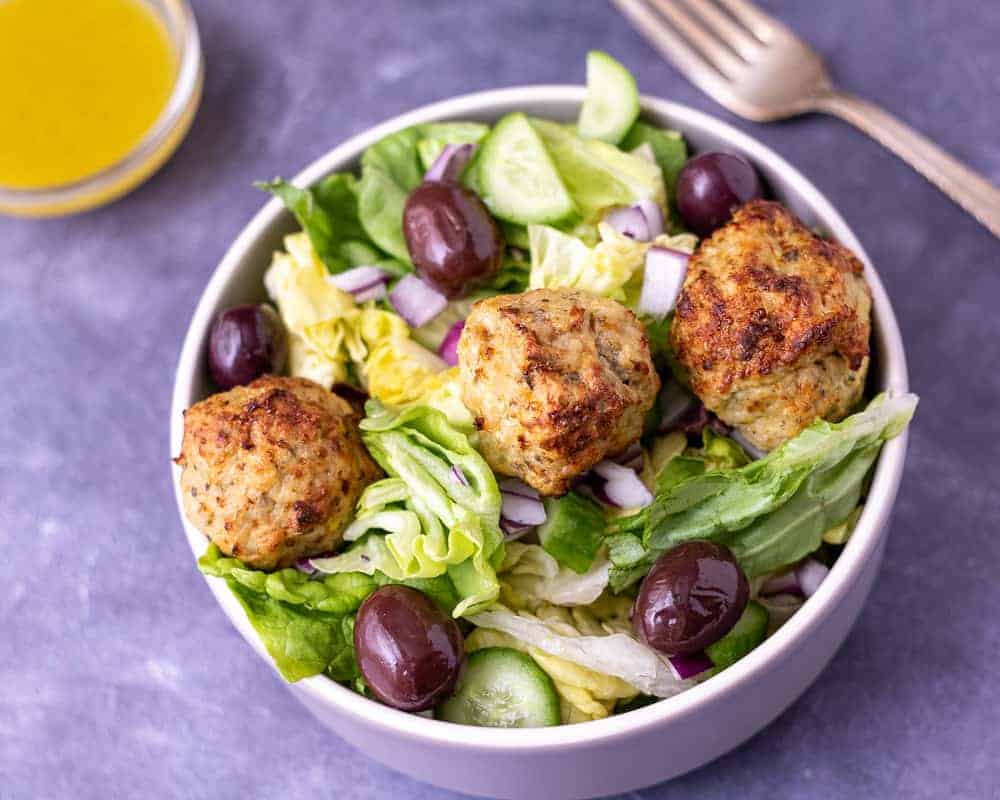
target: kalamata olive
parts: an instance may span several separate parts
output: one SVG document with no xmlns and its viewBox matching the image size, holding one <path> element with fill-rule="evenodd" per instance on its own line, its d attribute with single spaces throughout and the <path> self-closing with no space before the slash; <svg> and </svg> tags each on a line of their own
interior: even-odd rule
<svg viewBox="0 0 1000 800">
<path fill-rule="evenodd" d="M 503 241 L 499 228 L 480 198 L 468 188 L 451 181 L 422 182 L 408 197 L 403 216 L 403 230 L 410 256 L 418 275 L 449 298 L 459 297 L 475 284 L 487 280 L 499 271 L 502 263 Z"/>
<path fill-rule="evenodd" d="M 463 638 L 455 621 L 440 610 L 426 595 L 414 589 L 398 585 L 387 585 L 373 592 L 364 602 L 358 612 L 354 629 L 354 645 L 360 670 L 371 692 L 383 703 L 404 711 L 416 711 L 428 709 L 453 690 L 458 677 L 464 654 Z"/>
<path fill-rule="evenodd" d="M 279 316 L 268 304 L 235 306 L 224 311 L 216 319 L 211 330 L 209 345 L 209 368 L 214 381 L 223 389 L 247 384 L 266 373 L 278 373 L 283 369 L 288 349 L 286 332 Z"/>
<path fill-rule="evenodd" d="M 667 655 L 688 655 L 697 653 L 723 637 L 738 621 L 748 603 L 749 587 L 746 576 L 727 547 L 708 541 L 696 540 L 681 544 L 661 556 L 644 579 L 635 602 L 633 620 L 637 633 L 649 646 Z"/>
<path fill-rule="evenodd" d="M 738 154 L 726 152 L 708 152 L 690 159 L 680 171 L 677 186 L 677 205 L 681 216 L 688 227 L 700 237 L 706 237 L 729 220 L 734 209 L 748 201 L 762 196 L 761 184 L 755 169 L 746 158 Z"/>
</svg>

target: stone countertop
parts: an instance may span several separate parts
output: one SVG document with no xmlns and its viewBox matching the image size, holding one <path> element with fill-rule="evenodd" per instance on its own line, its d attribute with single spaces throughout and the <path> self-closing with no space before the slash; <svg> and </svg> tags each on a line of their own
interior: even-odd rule
<svg viewBox="0 0 1000 800">
<path fill-rule="evenodd" d="M 252 180 L 290 174 L 348 136 L 407 109 L 458 93 L 514 84 L 582 82 L 586 49 L 605 48 L 635 72 L 642 90 L 717 114 L 774 147 L 824 190 L 857 232 L 888 286 L 907 342 L 913 388 L 922 396 L 884 567 L 870 601 L 843 649 L 804 697 L 765 731 L 722 759 L 677 781 L 632 794 L 636 798 L 1000 798 L 1000 692 L 994 667 L 1000 647 L 999 535 L 1000 243 L 896 158 L 840 121 L 816 116 L 764 127 L 734 119 L 682 79 L 606 3 L 593 0 L 458 4 L 385 0 L 333 4 L 300 0 L 246 3 L 195 0 L 208 63 L 205 99 L 190 135 L 167 167 L 133 195 L 104 209 L 68 219 L 36 222 L 0 219 L 0 540 L 7 555 L 0 565 L 0 798 L 127 797 L 427 798 L 449 796 L 388 770 L 353 751 L 313 720 L 231 627 L 197 573 L 181 531 L 168 478 L 167 411 L 180 342 L 201 289 L 227 246 L 264 200 Z M 1000 14 L 989 0 L 808 3 L 773 0 L 766 4 L 823 52 L 841 85 L 886 107 L 999 183 Z"/>
</svg>

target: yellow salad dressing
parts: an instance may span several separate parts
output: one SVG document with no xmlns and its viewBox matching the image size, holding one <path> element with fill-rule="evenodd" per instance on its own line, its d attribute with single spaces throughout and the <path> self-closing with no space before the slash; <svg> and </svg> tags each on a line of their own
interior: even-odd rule
<svg viewBox="0 0 1000 800">
<path fill-rule="evenodd" d="M 126 156 L 151 128 L 168 101 L 176 74 L 176 56 L 164 24 L 139 0 L 0 0 L 0 186 L 15 189 L 45 188 L 73 182 L 98 172 Z"/>
</svg>

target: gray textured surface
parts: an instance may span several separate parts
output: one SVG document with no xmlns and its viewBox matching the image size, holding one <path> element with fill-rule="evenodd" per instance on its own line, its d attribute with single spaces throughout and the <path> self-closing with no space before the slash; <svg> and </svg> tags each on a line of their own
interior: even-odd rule
<svg viewBox="0 0 1000 800">
<path fill-rule="evenodd" d="M 172 376 L 182 336 L 199 292 L 224 249 L 264 199 L 249 186 L 252 179 L 291 173 L 345 137 L 408 108 L 456 93 L 518 83 L 580 81 L 587 48 L 607 48 L 636 72 L 642 89 L 731 118 L 681 79 L 603 2 L 440 3 L 376 0 L 347 4 L 304 0 L 244 3 L 196 1 L 209 64 L 205 101 L 188 141 L 160 175 L 121 203 L 77 218 L 44 222 L 0 220 L 0 512 L 0 798 L 167 796 L 197 798 L 431 798 L 446 794 L 404 778 L 358 755 L 311 719 L 231 628 L 195 570 L 175 513 L 167 472 L 167 412 Z M 997 680 L 1000 538 L 997 401 L 1000 396 L 1000 246 L 987 232 L 880 147 L 837 121 L 817 117 L 766 127 L 736 123 L 785 155 L 828 194 L 860 236 L 888 285 L 908 344 L 913 388 L 923 396 L 882 577 L 853 634 L 827 671 L 799 703 L 749 744 L 692 775 L 633 796 L 645 798 L 1000 797 L 1000 691 Z M 1000 13 L 991 1 L 807 3 L 773 0 L 768 4 L 826 54 L 840 82 L 899 114 L 999 183 Z"/>
</svg>

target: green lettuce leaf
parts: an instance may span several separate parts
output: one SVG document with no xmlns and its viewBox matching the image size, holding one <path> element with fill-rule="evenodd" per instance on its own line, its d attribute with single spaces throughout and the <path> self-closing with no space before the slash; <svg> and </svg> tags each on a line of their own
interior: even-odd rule
<svg viewBox="0 0 1000 800">
<path fill-rule="evenodd" d="M 230 589 L 240 602 L 282 676 L 290 682 L 325 672 L 338 681 L 350 681 L 358 676 L 352 639 L 353 615 L 362 602 L 380 583 L 372 577 L 359 573 L 345 573 L 314 580 L 292 568 L 269 573 L 250 569 L 237 559 L 223 556 L 215 545 L 210 545 L 197 564 L 203 573 L 225 579 Z"/>
<path fill-rule="evenodd" d="M 728 543 L 750 578 L 793 563 L 819 546 L 824 532 L 847 519 L 859 501 L 864 480 L 883 442 L 899 434 L 913 416 L 918 399 L 912 394 L 893 396 L 883 394 L 874 399 L 865 410 L 837 423 L 818 421 L 761 460 L 743 466 L 713 469 L 703 458 L 680 457 L 670 460 L 658 476 L 654 503 L 634 516 L 616 521 L 616 534 L 609 539 L 610 555 L 615 567 L 610 578 L 612 587 L 620 590 L 641 576 L 662 552 L 688 540 L 705 538 Z"/>
<path fill-rule="evenodd" d="M 380 248 L 408 267 L 411 263 L 402 228 L 402 218 L 407 197 L 421 182 L 426 169 L 425 160 L 429 158 L 433 161 L 446 144 L 479 141 L 489 129 L 479 123 L 465 122 L 449 122 L 412 126 L 389 135 L 370 147 L 361 157 L 361 176 L 357 190 L 360 221 L 368 237 Z"/>
<path fill-rule="evenodd" d="M 560 175 L 584 218 L 584 222 L 593 223 L 611 206 L 629 205 L 641 199 L 652 199 L 666 210 L 666 192 L 660 167 L 603 141 L 581 138 L 572 127 L 533 117 L 530 123 L 542 139 Z"/>
<path fill-rule="evenodd" d="M 472 613 L 494 602 L 500 591 L 495 569 L 503 558 L 503 538 L 499 526 L 501 498 L 493 473 L 462 431 L 455 429 L 441 412 L 423 405 L 392 409 L 370 400 L 361 426 L 363 439 L 370 453 L 390 477 L 369 486 L 358 502 L 358 516 L 345 532 L 345 539 L 359 543 L 341 555 L 312 561 L 324 573 L 380 571 L 393 580 L 428 579 L 447 574 L 460 598 L 453 612 L 456 617 Z"/>
<path fill-rule="evenodd" d="M 396 580 L 378 571 L 368 574 L 361 571 L 344 572 L 312 578 L 293 568 L 267 572 L 249 568 L 238 559 L 226 557 L 213 543 L 197 562 L 203 574 L 223 578 L 244 609 L 282 676 L 290 683 L 312 675 L 323 673 L 340 682 L 351 682 L 360 679 L 353 647 L 353 629 L 355 613 L 365 598 L 378 587 L 391 583 L 401 583 L 425 593 L 447 613 L 451 613 L 460 600 L 451 581 L 446 575 L 427 579 Z"/>
<path fill-rule="evenodd" d="M 316 254 L 332 274 L 362 264 L 376 264 L 395 274 L 401 274 L 403 270 L 400 265 L 373 246 L 359 219 L 356 178 L 348 173 L 337 173 L 326 178 L 309 188 L 297 187 L 279 178 L 269 182 L 258 182 L 255 186 L 279 198 L 293 214 L 308 237 Z"/>
<path fill-rule="evenodd" d="M 670 212 L 671 231 L 684 231 L 684 226 L 677 211 L 676 202 L 676 188 L 679 174 L 687 159 L 688 153 L 686 144 L 680 133 L 675 131 L 660 129 L 641 121 L 636 121 L 619 146 L 624 150 L 632 151 L 643 145 L 648 145 L 652 152 L 655 160 L 661 170 L 667 193 Z"/>
</svg>

